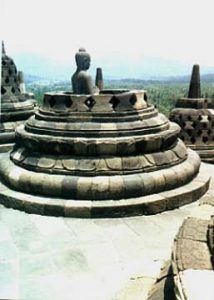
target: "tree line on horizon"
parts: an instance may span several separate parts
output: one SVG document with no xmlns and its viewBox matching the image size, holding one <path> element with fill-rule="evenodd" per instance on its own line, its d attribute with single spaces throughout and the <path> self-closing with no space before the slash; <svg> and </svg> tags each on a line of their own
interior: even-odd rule
<svg viewBox="0 0 214 300">
<path fill-rule="evenodd" d="M 169 113 L 175 106 L 176 100 L 183 97 L 187 97 L 189 84 L 186 82 L 175 82 L 171 81 L 165 82 L 148 81 L 122 80 L 111 80 L 105 82 L 105 88 L 108 89 L 139 89 L 137 90 L 143 89 L 147 90 L 148 101 L 156 106 L 159 110 L 159 111 L 169 117 Z M 34 93 L 36 99 L 39 105 L 42 103 L 43 97 L 46 92 L 55 91 L 71 91 L 71 86 L 69 82 L 60 83 L 53 83 L 42 85 L 35 83 L 31 83 L 27 84 L 27 90 Z M 206 98 L 211 98 L 214 105 L 214 83 L 204 82 L 201 86 L 202 96 Z"/>
</svg>

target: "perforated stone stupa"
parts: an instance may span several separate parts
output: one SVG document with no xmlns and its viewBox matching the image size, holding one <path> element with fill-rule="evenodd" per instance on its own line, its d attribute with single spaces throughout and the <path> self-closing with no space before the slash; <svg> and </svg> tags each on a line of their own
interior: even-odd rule
<svg viewBox="0 0 214 300">
<path fill-rule="evenodd" d="M 178 125 L 171 122 L 147 101 L 147 93 L 143 90 L 103 90 L 100 94 L 78 95 L 71 92 L 46 93 L 41 107 L 36 111 L 35 115 L 29 118 L 25 124 L 18 127 L 16 131 L 16 144 L 11 154 L 3 154 L 0 158 L 0 175 L 1 179 L 0 194 L 0 201 L 5 205 L 35 213 L 53 215 L 91 217 L 119 216 L 141 214 L 151 214 L 181 206 L 197 199 L 208 189 L 209 177 L 199 172 L 200 164 L 200 158 L 194 151 L 188 150 L 182 141 L 177 138 L 180 130 Z"/>
<path fill-rule="evenodd" d="M 211 99 L 201 97 L 200 80 L 199 65 L 194 65 L 193 67 L 191 79 L 189 89 L 188 98 L 183 98 L 179 99 L 176 103 L 176 108 L 171 111 L 170 116 L 170 120 L 177 123 L 181 128 L 179 136 L 184 142 L 190 148 L 197 151 L 203 161 L 214 162 L 214 111 L 212 107 Z"/>
<path fill-rule="evenodd" d="M 14 142 L 15 134 L 15 129 L 18 125 L 22 123 L 31 116 L 34 112 L 34 100 L 30 99 L 20 92 L 18 76 L 17 69 L 14 63 L 13 59 L 6 55 L 4 45 L 2 42 L 2 59 L 1 64 L 2 68 L 1 75 L 2 73 L 1 82 L 1 100 L 0 123 L 0 152 L 10 150 Z"/>
</svg>

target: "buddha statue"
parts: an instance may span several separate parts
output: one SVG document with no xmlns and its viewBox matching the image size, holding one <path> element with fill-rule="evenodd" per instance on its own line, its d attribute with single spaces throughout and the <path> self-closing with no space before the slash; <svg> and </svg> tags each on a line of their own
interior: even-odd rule
<svg viewBox="0 0 214 300">
<path fill-rule="evenodd" d="M 73 93 L 76 94 L 93 94 L 97 92 L 96 88 L 94 87 L 93 86 L 93 82 L 91 77 L 87 72 L 90 66 L 90 55 L 86 51 L 84 48 L 80 48 L 78 52 L 76 53 L 75 58 L 77 66 L 76 72 L 73 74 L 72 79 L 72 83 Z"/>
</svg>

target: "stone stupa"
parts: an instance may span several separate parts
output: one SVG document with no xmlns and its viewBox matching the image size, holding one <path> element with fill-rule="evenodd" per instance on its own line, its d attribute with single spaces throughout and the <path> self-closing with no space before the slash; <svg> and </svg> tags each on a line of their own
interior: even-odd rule
<svg viewBox="0 0 214 300">
<path fill-rule="evenodd" d="M 175 106 L 176 108 L 171 111 L 170 116 L 170 120 L 177 123 L 181 128 L 179 136 L 184 142 L 187 146 L 196 151 L 200 156 L 203 161 L 214 163 L 214 111 L 212 108 L 212 104 L 211 99 L 204 98 L 201 96 L 200 79 L 199 65 L 194 65 L 193 67 L 188 96 L 187 98 L 178 99 Z"/>
<path fill-rule="evenodd" d="M 200 172 L 200 159 L 196 152 L 186 148 L 184 144 L 178 137 L 180 129 L 178 125 L 169 121 L 165 116 L 159 113 L 155 107 L 148 102 L 147 95 L 144 90 L 103 90 L 99 93 L 93 86 L 92 80 L 87 71 L 90 65 L 90 55 L 82 48 L 76 55 L 77 69 L 72 78 L 74 92 L 51 92 L 44 95 L 43 103 L 34 116 L 30 117 L 25 124 L 18 127 L 16 131 L 16 143 L 13 152 L 0 155 L 0 200 L 2 204 L 32 213 L 73 217 L 111 217 L 144 214 L 152 214 L 175 208 L 196 200 L 208 190 L 209 176 Z"/>
<path fill-rule="evenodd" d="M 7 151 L 11 149 L 14 143 L 15 133 L 15 128 L 22 123 L 31 116 L 34 112 L 34 104 L 36 102 L 20 92 L 19 85 L 18 72 L 13 60 L 8 56 L 6 54 L 3 41 L 2 43 L 2 59 L 1 64 L 2 68 L 1 72 L 2 76 L 1 79 L 1 100 L 0 123 L 0 152 Z"/>
</svg>

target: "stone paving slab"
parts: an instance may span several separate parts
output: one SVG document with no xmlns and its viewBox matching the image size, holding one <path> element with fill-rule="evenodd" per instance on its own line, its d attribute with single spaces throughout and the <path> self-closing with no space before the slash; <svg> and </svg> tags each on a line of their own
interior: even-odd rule
<svg viewBox="0 0 214 300">
<path fill-rule="evenodd" d="M 8 208 L 0 205 L 0 243 L 5 242 L 0 255 L 0 299 L 53 300 L 57 299 L 66 300 L 86 300 L 122 300 L 123 298 L 133 300 L 139 299 L 146 300 L 150 289 L 159 276 L 161 268 L 170 257 L 174 238 L 184 219 L 190 216 L 203 216 L 203 220 L 208 220 L 214 209 L 211 205 L 203 205 L 200 200 L 188 205 L 156 215 L 138 216 L 134 217 L 89 219 L 53 217 L 30 214 L 21 211 Z M 214 165 L 202 164 L 204 171 L 208 174 L 212 174 L 214 170 Z"/>
<path fill-rule="evenodd" d="M 213 285 L 214 279 L 214 272 L 209 270 L 184 270 L 186 271 L 182 272 L 181 279 L 183 287 L 185 291 L 186 299 L 193 300 L 199 300 L 203 299 L 204 300 L 213 300 L 214 290 L 214 283 Z"/>
<path fill-rule="evenodd" d="M 162 214 L 162 218 L 166 220 L 161 223 L 161 217 L 149 216 L 114 219 L 67 219 L 29 214 L 1 206 L 0 211 L 0 229 L 4 226 L 8 230 L 10 238 L 5 233 L 8 246 L 13 245 L 13 253 L 9 254 L 5 248 L 5 260 L 9 263 L 12 257 L 18 261 L 18 274 L 14 270 L 7 278 L 9 283 L 18 285 L 19 299 L 69 299 L 68 294 L 72 291 L 72 299 L 94 299 L 122 299 L 123 294 L 128 299 L 132 299 L 134 290 L 137 297 L 145 295 L 156 278 L 165 259 L 170 256 L 170 249 L 173 238 L 185 215 L 185 210 L 177 210 L 177 219 L 172 229 L 167 230 L 171 221 L 170 212 Z M 0 268 L 0 277 L 4 275 Z M 0 289 L 0 299 L 2 294 Z M 175 215 L 174 211 L 173 220 Z"/>
</svg>

